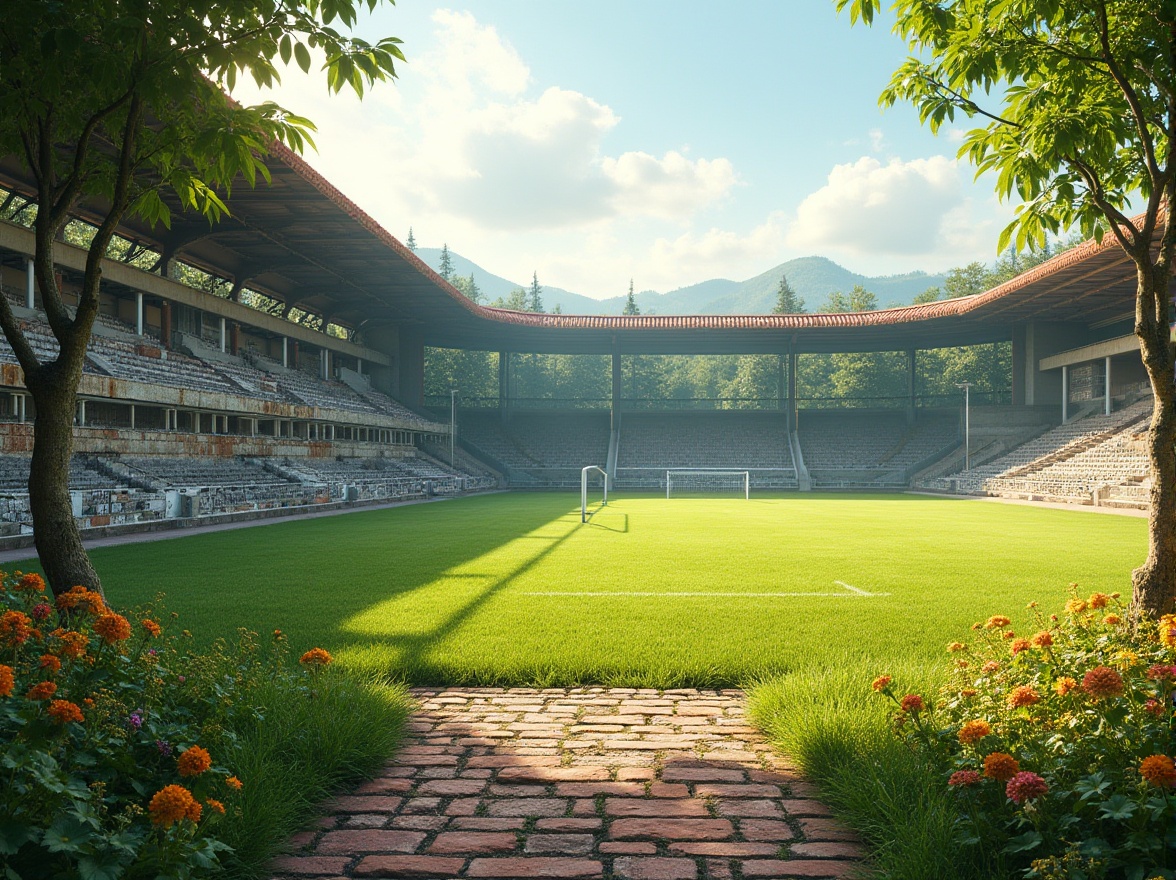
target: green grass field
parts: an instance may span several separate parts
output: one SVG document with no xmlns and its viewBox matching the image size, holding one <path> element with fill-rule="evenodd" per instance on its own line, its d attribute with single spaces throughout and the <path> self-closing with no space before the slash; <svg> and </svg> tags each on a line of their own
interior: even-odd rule
<svg viewBox="0 0 1176 880">
<path fill-rule="evenodd" d="M 499 494 L 97 550 L 92 555 L 112 603 L 129 606 L 165 592 L 168 605 L 202 641 L 246 626 L 264 633 L 281 627 L 297 647 L 321 644 L 355 666 L 378 669 L 414 683 L 626 683 L 652 685 L 744 683 L 770 675 L 852 662 L 860 668 L 935 656 L 977 618 L 1019 611 L 1029 600 L 1058 603 L 1072 580 L 1086 589 L 1128 590 L 1130 569 L 1145 555 L 1146 528 L 1143 519 L 926 497 L 817 495 L 741 500 L 620 497 L 581 526 L 577 499 L 570 494 Z"/>
</svg>

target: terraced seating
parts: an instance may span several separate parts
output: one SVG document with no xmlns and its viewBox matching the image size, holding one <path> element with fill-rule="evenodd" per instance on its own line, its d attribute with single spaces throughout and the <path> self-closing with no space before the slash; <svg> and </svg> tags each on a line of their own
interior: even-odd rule
<svg viewBox="0 0 1176 880">
<path fill-rule="evenodd" d="M 291 482 L 251 462 L 234 458 L 172 458 L 151 456 L 147 457 L 123 457 L 116 462 L 157 488 L 192 488 L 214 486 L 262 486 L 283 484 Z"/>
<path fill-rule="evenodd" d="M 1147 427 L 1145 423 L 1152 410 L 1152 399 L 1146 398 L 1110 415 L 1093 415 L 1058 426 L 987 464 L 937 480 L 928 481 L 927 487 L 947 490 L 965 494 L 1039 494 L 1073 498 L 1089 498 L 1091 490 L 1099 486 L 1116 485 L 1138 479 L 1147 472 L 1147 465 L 1133 435 Z"/>
<path fill-rule="evenodd" d="M 349 410 L 370 413 L 378 413 L 378 409 L 349 387 L 341 383 L 323 381 L 301 371 L 291 370 L 274 374 L 274 378 L 282 391 L 303 404 L 319 407 Z"/>
<path fill-rule="evenodd" d="M 71 489 L 79 490 L 109 488 L 116 488 L 117 482 L 96 468 L 88 458 L 76 455 L 71 458 L 69 484 Z M 0 491 L 23 493 L 27 491 L 30 465 L 30 458 L 26 456 L 10 455 L 0 455 Z"/>
</svg>

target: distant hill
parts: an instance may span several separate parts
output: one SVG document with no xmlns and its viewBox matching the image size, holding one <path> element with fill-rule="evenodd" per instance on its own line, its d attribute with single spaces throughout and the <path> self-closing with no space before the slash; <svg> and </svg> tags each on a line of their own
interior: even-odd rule
<svg viewBox="0 0 1176 880">
<path fill-rule="evenodd" d="M 870 277 L 857 274 L 824 257 L 814 256 L 790 260 L 753 278 L 740 282 L 723 279 L 713 279 L 664 293 L 647 290 L 634 295 L 643 314 L 767 314 L 773 309 L 780 277 L 786 275 L 791 285 L 804 300 L 809 311 L 819 308 L 829 294 L 838 291 L 847 292 L 857 283 L 876 294 L 881 308 L 909 304 L 915 296 L 929 287 L 943 285 L 945 275 L 916 272 L 903 275 Z M 543 301 L 548 312 L 559 305 L 565 314 L 620 314 L 627 298 L 623 295 L 599 300 L 554 287 L 543 285 Z M 455 252 L 449 251 L 456 275 L 468 276 L 472 273 L 487 302 L 506 296 L 517 287 L 529 288 L 529 281 L 513 282 L 488 272 Z M 436 270 L 440 256 L 440 248 L 417 248 L 416 254 Z"/>
</svg>

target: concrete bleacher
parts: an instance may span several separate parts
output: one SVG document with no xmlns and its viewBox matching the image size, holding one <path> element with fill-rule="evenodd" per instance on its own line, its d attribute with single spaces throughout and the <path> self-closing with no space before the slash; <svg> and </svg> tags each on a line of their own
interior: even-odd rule
<svg viewBox="0 0 1176 880">
<path fill-rule="evenodd" d="M 91 458 L 75 455 L 70 460 L 69 487 L 75 489 L 114 488 L 116 483 L 110 476 L 97 469 Z M 0 491 L 22 493 L 27 491 L 31 459 L 27 456 L 13 455 L 0 455 Z"/>
<path fill-rule="evenodd" d="M 240 458 L 171 458 L 156 456 L 128 457 L 111 460 L 111 465 L 120 465 L 133 475 L 157 489 L 241 485 L 261 486 L 291 482 L 254 463 Z"/>
<path fill-rule="evenodd" d="M 802 411 L 798 420 L 798 435 L 805 462 L 815 488 L 905 487 L 910 479 L 911 471 L 939 455 L 945 454 L 959 444 L 959 419 L 955 413 L 920 412 L 912 426 L 903 412 L 849 411 L 817 411 Z"/>
<path fill-rule="evenodd" d="M 1097 414 L 1071 420 L 1048 431 L 992 461 L 971 469 L 920 483 L 925 488 L 964 494 L 979 494 L 1084 503 L 1099 503 L 1103 497 L 1120 499 L 1126 506 L 1146 506 L 1146 484 L 1149 468 L 1144 437 L 1148 427 L 1153 404 L 1149 396 L 1109 415 Z"/>
<path fill-rule="evenodd" d="M 623 486 L 664 486 L 666 469 L 732 470 L 749 471 L 752 487 L 793 488 L 798 484 L 784 413 L 727 411 L 703 413 L 626 414 L 622 422 L 617 461 L 617 484 Z"/>
<path fill-rule="evenodd" d="M 605 466 L 608 453 L 610 426 L 609 414 L 601 412 L 577 412 L 519 413 L 504 422 L 497 413 L 463 412 L 459 418 L 457 435 L 464 444 L 508 474 L 512 485 L 533 486 L 579 485 L 580 469 L 587 465 Z"/>
</svg>

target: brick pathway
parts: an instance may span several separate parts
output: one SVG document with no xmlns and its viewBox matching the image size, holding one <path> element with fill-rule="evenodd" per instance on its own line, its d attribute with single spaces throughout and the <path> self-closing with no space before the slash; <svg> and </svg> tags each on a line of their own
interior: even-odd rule
<svg viewBox="0 0 1176 880">
<path fill-rule="evenodd" d="M 741 691 L 582 689 L 414 689 L 420 708 L 409 722 L 406 744 L 379 777 L 332 801 L 314 829 L 294 838 L 295 853 L 274 862 L 275 877 L 628 878 L 632 880 L 698 880 L 702 878 L 850 878 L 862 852 L 851 831 L 834 821 L 810 789 L 745 720 L 745 699 Z"/>
</svg>

